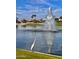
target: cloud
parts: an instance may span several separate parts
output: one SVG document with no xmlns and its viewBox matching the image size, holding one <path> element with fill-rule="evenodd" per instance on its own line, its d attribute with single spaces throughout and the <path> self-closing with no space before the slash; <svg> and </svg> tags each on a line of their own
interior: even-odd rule
<svg viewBox="0 0 79 59">
<path fill-rule="evenodd" d="M 28 1 L 30 0 L 26 0 L 26 4 L 29 3 L 27 4 L 37 5 L 35 4 L 40 5 L 42 5 L 53 6 L 52 3 L 49 3 L 52 1 L 48 0 L 32 0 Z"/>
<path fill-rule="evenodd" d="M 27 4 L 26 3 L 25 8 L 29 9 L 33 9 L 33 6 L 29 4 Z"/>
<path fill-rule="evenodd" d="M 53 13 L 55 17 L 59 17 L 62 16 L 62 9 L 60 8 L 56 9 L 53 11 Z"/>
<path fill-rule="evenodd" d="M 61 1 L 59 0 L 25 0 L 26 4 L 25 2 L 24 6 L 20 6 L 16 8 L 16 15 L 21 18 L 30 18 L 32 14 L 37 14 L 38 19 L 39 18 L 42 18 L 46 16 L 48 12 L 47 11 L 49 6 L 51 6 L 54 10 L 53 9 L 53 14 L 57 17 L 61 15 L 62 11 L 61 8 L 55 9 L 55 8 L 59 6 L 56 5 L 51 3 L 56 2 Z M 46 8 L 46 6 L 47 6 L 47 7 Z"/>
<path fill-rule="evenodd" d="M 23 18 L 29 18 L 27 19 L 31 18 L 31 15 L 36 14 L 37 16 L 37 18 L 45 18 L 43 17 L 47 16 L 48 12 L 48 8 L 40 8 L 42 9 L 38 8 L 34 8 L 36 9 L 24 10 L 17 10 L 17 12 L 16 12 L 18 17 Z M 60 8 L 52 10 L 52 14 L 56 17 L 58 17 L 62 16 L 62 10 L 63 9 Z"/>
<path fill-rule="evenodd" d="M 36 14 L 37 16 L 37 18 L 42 18 L 46 16 L 47 14 L 47 8 L 40 8 L 42 9 L 38 8 L 34 8 L 36 9 L 24 10 L 18 10 L 16 11 L 17 17 L 23 18 L 30 18 L 32 16 L 30 15 Z M 20 16 L 21 16 L 22 17 L 20 17 Z"/>
</svg>

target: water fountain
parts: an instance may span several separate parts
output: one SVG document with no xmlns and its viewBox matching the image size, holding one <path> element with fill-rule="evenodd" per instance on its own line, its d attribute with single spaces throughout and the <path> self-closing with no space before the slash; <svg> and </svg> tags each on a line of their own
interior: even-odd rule
<svg viewBox="0 0 79 59">
<path fill-rule="evenodd" d="M 51 53 L 51 47 L 53 43 L 52 41 L 54 40 L 54 35 L 51 34 L 54 34 L 49 31 L 56 31 L 55 19 L 54 18 L 52 15 L 52 9 L 53 8 L 49 7 L 48 14 L 46 21 L 44 24 L 45 28 L 46 26 L 45 30 L 41 29 L 41 31 L 45 31 L 49 34 L 45 34 L 45 37 L 47 38 L 45 38 L 47 42 L 48 48 L 48 53 Z M 34 48 L 36 39 L 36 35 L 30 49 L 32 50 Z M 38 28 L 38 30 L 39 30 L 39 29 Z"/>
<path fill-rule="evenodd" d="M 55 19 L 54 18 L 52 15 L 52 9 L 53 8 L 49 7 L 47 18 L 45 23 L 46 29 L 46 30 L 51 31 L 56 31 Z M 49 34 L 45 34 L 48 47 L 48 53 L 51 53 L 51 46 L 53 45 L 54 37 L 54 33 L 52 32 L 53 33 L 49 32 L 47 33 Z"/>
<path fill-rule="evenodd" d="M 56 31 L 55 19 L 54 18 L 52 15 L 52 9 L 53 8 L 49 7 L 47 18 L 45 24 L 47 30 L 52 31 Z"/>
<path fill-rule="evenodd" d="M 53 44 L 55 37 L 55 33 L 51 32 L 45 32 L 48 34 L 44 34 L 45 39 L 47 43 L 48 49 L 48 51 L 46 52 L 51 53 L 51 51 Z"/>
</svg>

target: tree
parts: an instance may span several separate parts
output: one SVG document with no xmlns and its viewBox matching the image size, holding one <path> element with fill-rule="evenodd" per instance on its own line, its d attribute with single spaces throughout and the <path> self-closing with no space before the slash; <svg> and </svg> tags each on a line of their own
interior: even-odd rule
<svg viewBox="0 0 79 59">
<path fill-rule="evenodd" d="M 28 21 L 24 19 L 23 18 L 22 22 L 25 23 Z"/>
<path fill-rule="evenodd" d="M 60 19 L 62 19 L 62 16 L 60 16 Z"/>
<path fill-rule="evenodd" d="M 32 15 L 31 18 L 36 17 L 36 15 Z"/>
<path fill-rule="evenodd" d="M 22 23 L 20 21 L 16 19 L 16 23 Z"/>
<path fill-rule="evenodd" d="M 60 18 L 55 18 L 56 21 L 60 20 L 58 19 Z"/>
<path fill-rule="evenodd" d="M 32 15 L 31 17 L 32 19 L 37 17 L 35 16 L 37 15 Z"/>
<path fill-rule="evenodd" d="M 45 22 L 45 20 L 41 19 L 40 18 L 40 22 Z"/>
</svg>

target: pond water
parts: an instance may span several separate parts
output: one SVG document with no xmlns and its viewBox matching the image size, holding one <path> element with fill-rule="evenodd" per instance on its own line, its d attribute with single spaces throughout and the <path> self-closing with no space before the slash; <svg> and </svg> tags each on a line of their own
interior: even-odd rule
<svg viewBox="0 0 79 59">
<path fill-rule="evenodd" d="M 44 53 L 48 53 L 49 47 L 51 49 L 50 52 L 51 54 L 58 55 L 62 55 L 62 32 L 61 31 L 57 32 L 43 32 L 39 31 L 41 32 L 35 31 L 29 31 L 25 30 L 28 28 L 31 29 L 38 28 L 42 28 L 43 30 L 43 27 L 37 26 L 38 27 L 26 26 L 18 26 L 16 29 L 16 48 L 20 48 L 30 50 L 33 43 L 36 38 L 36 40 L 34 46 L 32 50 L 35 51 L 43 52 Z"/>
</svg>

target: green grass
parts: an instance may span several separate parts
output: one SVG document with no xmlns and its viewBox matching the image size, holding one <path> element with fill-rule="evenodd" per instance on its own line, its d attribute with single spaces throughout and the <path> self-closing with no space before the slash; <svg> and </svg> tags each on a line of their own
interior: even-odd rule
<svg viewBox="0 0 79 59">
<path fill-rule="evenodd" d="M 60 21 L 56 21 L 56 26 L 62 26 L 62 22 Z"/>
<path fill-rule="evenodd" d="M 58 28 L 62 28 L 62 22 L 60 21 L 56 21 L 56 27 Z"/>
<path fill-rule="evenodd" d="M 20 49 L 16 49 L 16 59 L 62 59 L 62 57 L 61 56 L 57 56 L 51 55 L 53 56 L 45 54 L 41 53 L 37 53 L 32 51 Z"/>
</svg>

